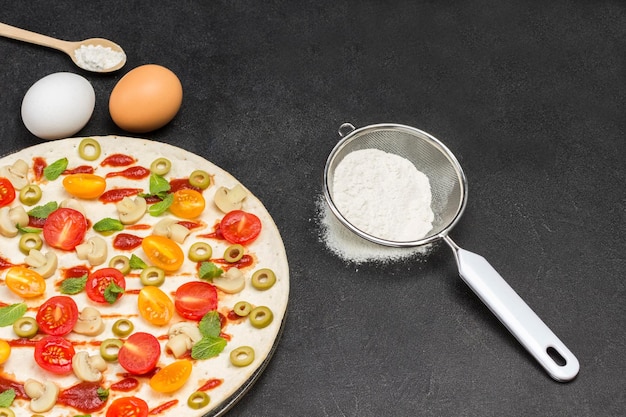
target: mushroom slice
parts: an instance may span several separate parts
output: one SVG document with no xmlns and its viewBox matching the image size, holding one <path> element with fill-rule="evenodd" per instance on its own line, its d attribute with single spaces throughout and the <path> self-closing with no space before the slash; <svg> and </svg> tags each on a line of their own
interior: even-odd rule
<svg viewBox="0 0 626 417">
<path fill-rule="evenodd" d="M 29 379 L 25 381 L 24 386 L 25 393 L 31 398 L 30 407 L 31 411 L 38 413 L 42 413 L 48 411 L 53 408 L 57 401 L 60 389 L 53 381 L 48 380 L 42 383 L 33 379 Z"/>
<path fill-rule="evenodd" d="M 99 355 L 90 355 L 85 351 L 78 351 L 72 359 L 72 368 L 76 376 L 83 381 L 92 382 L 99 382 L 102 378 L 102 372 L 107 369 L 107 365 L 103 358 Z"/>
<path fill-rule="evenodd" d="M 224 187 L 217 188 L 214 198 L 215 205 L 219 208 L 222 212 L 227 213 L 233 210 L 238 210 L 242 208 L 243 200 L 247 197 L 247 193 L 243 186 L 237 184 L 231 189 Z"/>
<path fill-rule="evenodd" d="M 76 323 L 73 328 L 73 331 L 76 333 L 85 335 L 90 336 L 95 336 L 101 334 L 105 329 L 105 325 L 100 313 L 97 309 L 87 306 L 81 312 Z"/>
<path fill-rule="evenodd" d="M 236 267 L 232 267 L 225 272 L 225 273 L 218 277 L 212 279 L 213 285 L 224 292 L 232 294 L 237 293 L 243 290 L 245 286 L 245 278 L 243 273 Z"/>
<path fill-rule="evenodd" d="M 31 249 L 28 254 L 25 258 L 25 263 L 32 269 L 40 274 L 44 278 L 48 278 L 54 274 L 57 268 L 58 264 L 58 260 L 57 256 L 54 252 L 50 251 L 45 254 L 45 255 L 40 251 L 36 249 Z"/>
<path fill-rule="evenodd" d="M 186 227 L 178 223 L 178 221 L 174 219 L 170 218 L 164 218 L 154 225 L 153 234 L 163 236 L 182 244 L 186 238 L 190 234 L 190 230 Z"/>
<path fill-rule="evenodd" d="M 144 197 L 137 196 L 134 200 L 129 197 L 125 197 L 119 202 L 116 205 L 121 223 L 124 224 L 133 224 L 139 221 L 144 215 L 147 209 L 147 203 Z"/>
<path fill-rule="evenodd" d="M 30 184 L 28 176 L 28 172 L 29 168 L 28 164 L 22 159 L 18 159 L 13 165 L 3 166 L 0 170 L 0 176 L 7 178 L 11 182 L 15 189 L 20 190 Z"/>
<path fill-rule="evenodd" d="M 27 226 L 29 221 L 29 217 L 22 205 L 10 208 L 7 206 L 0 208 L 0 234 L 6 237 L 15 237 L 18 233 L 18 226 L 21 227 Z"/>
<path fill-rule="evenodd" d="M 86 217 L 86 213 L 84 207 L 78 200 L 71 198 L 63 200 L 60 204 L 60 207 L 65 208 L 69 208 L 75 210 L 79 212 L 85 217 Z"/>
<path fill-rule="evenodd" d="M 105 262 L 107 258 L 107 244 L 105 240 L 98 236 L 93 236 L 84 243 L 76 246 L 75 249 L 78 259 L 86 259 L 93 266 L 99 265 Z"/>
<path fill-rule="evenodd" d="M 165 346 L 166 351 L 170 352 L 177 358 L 183 356 L 186 352 L 192 348 L 194 344 L 200 340 L 202 336 L 197 326 L 191 323 L 185 322 L 180 322 L 171 326 L 168 332 L 169 339 Z"/>
</svg>

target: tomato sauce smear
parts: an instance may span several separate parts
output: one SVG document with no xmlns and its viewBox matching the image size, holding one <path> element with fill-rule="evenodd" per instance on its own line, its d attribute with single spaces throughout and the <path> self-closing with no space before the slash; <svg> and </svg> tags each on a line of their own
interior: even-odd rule
<svg viewBox="0 0 626 417">
<path fill-rule="evenodd" d="M 120 250 L 132 250 L 136 248 L 141 245 L 143 238 L 130 234 L 126 233 L 120 233 L 116 235 L 113 241 L 113 248 Z"/>
<path fill-rule="evenodd" d="M 159 405 L 149 411 L 149 415 L 157 415 L 176 405 L 179 401 L 176 399 L 169 401 Z"/>
<path fill-rule="evenodd" d="M 131 165 L 136 162 L 136 159 L 128 155 L 122 154 L 112 154 L 107 157 L 102 161 L 100 165 L 104 167 L 105 166 L 120 167 L 127 166 Z"/>
<path fill-rule="evenodd" d="M 58 398 L 57 403 L 73 408 L 82 412 L 89 413 L 98 411 L 104 408 L 106 404 L 106 398 L 102 398 L 99 394 L 101 387 L 98 383 L 92 382 L 81 382 L 77 384 L 61 391 Z"/>
<path fill-rule="evenodd" d="M 139 166 L 134 166 L 126 169 L 122 171 L 114 172 L 110 172 L 106 174 L 106 178 L 118 177 L 122 177 L 133 180 L 137 180 L 145 178 L 150 175 L 150 170 L 146 168 Z"/>
<path fill-rule="evenodd" d="M 104 192 L 98 199 L 101 203 L 116 203 L 120 201 L 125 197 L 128 197 L 136 195 L 143 191 L 142 189 L 132 188 L 115 188 Z"/>
</svg>

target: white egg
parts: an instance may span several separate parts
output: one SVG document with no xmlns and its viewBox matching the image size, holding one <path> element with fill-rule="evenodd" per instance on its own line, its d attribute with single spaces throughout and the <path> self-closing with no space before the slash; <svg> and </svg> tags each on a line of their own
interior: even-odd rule
<svg viewBox="0 0 626 417">
<path fill-rule="evenodd" d="M 42 78 L 33 84 L 26 93 L 22 102 L 21 112 L 23 123 L 31 133 L 43 139 L 58 139 L 72 136 L 83 128 L 92 116 L 95 105 L 95 92 L 89 81 L 80 75 L 67 72 L 60 72 L 51 74 Z"/>
</svg>

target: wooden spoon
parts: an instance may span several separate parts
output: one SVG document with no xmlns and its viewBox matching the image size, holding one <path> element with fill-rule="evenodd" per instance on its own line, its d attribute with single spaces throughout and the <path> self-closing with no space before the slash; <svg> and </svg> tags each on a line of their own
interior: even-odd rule
<svg viewBox="0 0 626 417">
<path fill-rule="evenodd" d="M 5 24 L 0 22 L 0 35 L 5 37 L 52 48 L 65 52 L 72 60 L 75 64 L 84 70 L 103 73 L 115 71 L 123 67 L 126 62 L 126 56 L 122 48 L 115 43 L 109 40 L 101 38 L 92 38 L 81 41 L 74 42 L 61 40 Z M 101 59 L 95 59 L 96 55 L 101 55 Z"/>
</svg>

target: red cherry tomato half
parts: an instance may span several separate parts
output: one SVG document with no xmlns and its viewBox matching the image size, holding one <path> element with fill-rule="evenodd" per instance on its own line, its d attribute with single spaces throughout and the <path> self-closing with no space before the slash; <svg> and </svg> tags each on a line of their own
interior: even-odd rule
<svg viewBox="0 0 626 417">
<path fill-rule="evenodd" d="M 233 210 L 224 216 L 220 223 L 220 230 L 224 238 L 229 242 L 235 244 L 240 244 L 244 245 L 250 243 L 257 238 L 261 231 L 262 226 L 260 220 L 256 215 L 240 210 Z"/>
<path fill-rule="evenodd" d="M 0 176 L 0 208 L 9 204 L 15 199 L 16 195 L 15 189 L 10 181 L 6 178 Z"/>
<path fill-rule="evenodd" d="M 71 332 L 78 319 L 78 309 L 76 303 L 71 297 L 65 296 L 54 296 L 49 299 L 40 306 L 36 318 L 40 330 L 48 335 L 61 336 L 65 335 Z"/>
<path fill-rule="evenodd" d="M 68 208 L 59 208 L 50 214 L 44 224 L 43 229 L 43 236 L 47 244 L 55 248 L 69 251 L 73 250 L 77 245 L 81 243 L 84 238 L 87 228 L 87 221 L 81 213 L 75 210 Z"/>
<path fill-rule="evenodd" d="M 112 291 L 115 286 L 119 287 L 123 290 L 126 288 L 125 276 L 116 268 L 103 268 L 93 272 L 88 276 L 85 287 L 87 295 L 91 300 L 97 303 L 106 303 L 111 304 L 121 297 L 123 293 L 123 291 Z M 109 289 L 109 294 L 107 299 L 107 289 Z"/>
<path fill-rule="evenodd" d="M 199 321 L 206 313 L 217 309 L 217 292 L 214 286 L 206 282 L 196 281 L 192 281 L 182 285 L 176 290 L 175 297 L 175 308 L 178 313 L 186 319 Z"/>
<path fill-rule="evenodd" d="M 60 336 L 47 336 L 36 342 L 34 352 L 35 360 L 40 367 L 55 374 L 66 374 L 72 372 L 72 359 L 75 353 L 72 343 Z"/>
<path fill-rule="evenodd" d="M 159 359 L 161 351 L 160 344 L 156 337 L 151 334 L 143 332 L 136 332 L 127 339 L 119 350 L 118 355 L 118 362 L 125 370 L 132 374 L 139 375 L 145 374 L 155 368 Z"/>
<path fill-rule="evenodd" d="M 143 400 L 137 397 L 123 397 L 114 400 L 109 407 L 106 414 L 106 417 L 147 417 L 149 413 L 149 409 L 147 403 Z"/>
</svg>

